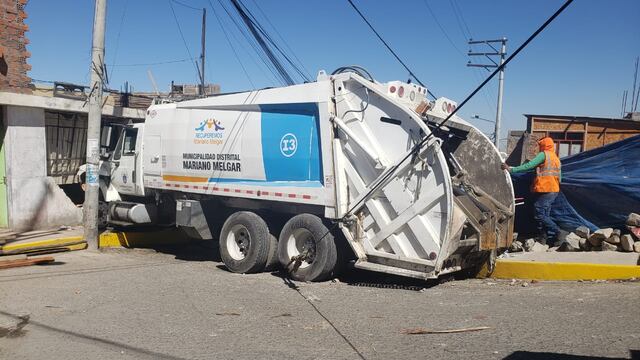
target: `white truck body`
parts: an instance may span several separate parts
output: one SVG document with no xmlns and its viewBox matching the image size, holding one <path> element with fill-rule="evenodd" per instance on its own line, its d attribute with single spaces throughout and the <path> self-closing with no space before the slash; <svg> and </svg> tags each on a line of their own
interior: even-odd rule
<svg viewBox="0 0 640 360">
<path fill-rule="evenodd" d="M 309 211 L 328 221 L 335 221 L 354 253 L 355 267 L 420 278 L 430 278 L 472 266 L 488 251 L 510 245 L 512 235 L 514 202 L 509 176 L 499 169 L 500 154 L 487 138 L 474 127 L 455 116 L 409 159 L 394 167 L 455 108 L 455 103 L 443 97 L 431 103 L 427 111 L 419 115 L 415 108 L 426 104 L 426 88 L 399 82 L 380 84 L 352 72 L 327 75 L 321 72 L 316 82 L 292 86 L 229 94 L 182 102 L 152 105 L 148 110 L 145 122 L 125 130 L 111 161 L 109 188 L 117 190 L 117 196 L 111 194 L 107 200 L 122 197 L 143 204 L 167 195 L 176 201 L 177 212 L 187 205 L 182 199 L 196 200 L 221 199 L 231 208 L 267 209 L 290 214 Z M 386 178 L 376 192 L 369 193 L 370 189 Z"/>
</svg>

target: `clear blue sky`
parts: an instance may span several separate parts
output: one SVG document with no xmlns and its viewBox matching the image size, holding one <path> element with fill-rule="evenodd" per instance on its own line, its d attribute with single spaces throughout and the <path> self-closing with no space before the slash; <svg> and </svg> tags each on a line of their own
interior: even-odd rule
<svg viewBox="0 0 640 360">
<path fill-rule="evenodd" d="M 632 87 L 634 62 L 640 51 L 640 0 L 577 0 L 509 65 L 506 71 L 502 137 L 511 129 L 522 129 L 525 125 L 524 113 L 535 113 L 616 117 L 620 115 L 622 91 Z M 413 0 L 379 1 L 353 0 L 383 36 L 435 94 L 460 101 L 488 74 L 485 70 L 466 67 L 468 46 L 463 32 L 468 30 L 475 39 L 508 37 L 508 51 L 513 51 L 562 4 L 561 0 L 518 1 L 514 0 Z M 262 19 L 255 1 L 313 76 L 321 69 L 332 70 L 342 65 L 357 64 L 364 66 L 380 81 L 407 80 L 408 74 L 387 51 L 345 0 L 244 0 L 246 6 Z M 153 89 L 146 70 L 151 69 L 160 89 L 166 92 L 172 79 L 177 83 L 196 83 L 196 72 L 192 63 L 186 62 L 144 66 L 122 66 L 184 59 L 189 57 L 179 34 L 168 0 L 108 0 L 106 47 L 107 64 L 120 65 L 110 68 L 110 88 L 118 89 L 127 81 L 139 92 Z M 88 83 L 93 11 L 93 0 L 30 0 L 27 7 L 32 71 L 33 79 Z M 220 84 L 224 92 L 253 88 L 229 46 L 207 0 L 180 0 L 195 7 L 207 7 L 207 81 Z M 256 88 L 277 85 L 259 65 L 259 61 L 219 6 L 218 0 L 211 0 L 232 38 L 239 39 L 236 47 L 242 62 Z M 487 132 L 492 131 L 493 124 L 471 119 L 472 114 L 494 119 L 497 85 L 494 81 L 461 111 L 460 115 Z M 174 7 L 192 55 L 199 55 L 201 13 L 174 3 Z M 450 40 L 443 33 L 426 6 L 427 1 Z M 461 11 L 462 20 L 456 17 L 455 6 Z"/>
</svg>

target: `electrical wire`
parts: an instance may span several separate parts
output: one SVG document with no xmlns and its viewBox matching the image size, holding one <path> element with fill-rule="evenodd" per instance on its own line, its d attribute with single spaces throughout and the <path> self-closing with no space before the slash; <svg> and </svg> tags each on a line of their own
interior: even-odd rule
<svg viewBox="0 0 640 360">
<path fill-rule="evenodd" d="M 269 19 L 269 18 L 261 8 L 256 0 L 251 0 L 254 4 L 263 17 L 272 28 L 283 43 L 284 45 L 298 63 L 307 74 L 311 74 L 311 72 L 305 67 L 303 62 L 297 57 L 295 53 L 289 45 L 285 38 L 282 36 L 275 26 Z"/>
<path fill-rule="evenodd" d="M 116 64 L 110 65 L 113 67 L 130 67 L 147 66 L 151 66 L 168 64 L 184 62 L 188 62 L 192 60 L 192 59 L 187 58 L 185 59 L 181 59 L 164 61 L 147 63 L 143 63 L 121 64 Z"/>
<path fill-rule="evenodd" d="M 419 84 L 427 89 L 429 95 L 436 99 L 435 95 L 427 88 L 424 84 L 405 63 L 390 46 L 382 37 L 378 32 L 357 7 L 352 0 L 347 0 L 348 2 L 379 39 L 398 61 L 408 72 L 411 77 L 419 83 Z"/>
<path fill-rule="evenodd" d="M 176 24 L 179 31 L 180 36 L 186 49 L 189 56 L 189 58 L 192 62 L 196 71 L 197 79 L 197 83 L 200 83 L 199 74 L 200 73 L 194 58 L 191 53 L 184 36 L 179 22 L 174 9 L 173 5 L 173 1 L 176 1 L 174 0 L 168 0 L 169 5 L 174 19 Z"/>
<path fill-rule="evenodd" d="M 119 44 L 122 30 L 129 2 L 128 0 L 125 3 L 123 11 L 121 16 L 121 20 L 119 26 L 118 33 L 116 39 L 116 43 L 113 60 L 113 64 L 111 66 L 111 72 L 109 73 L 109 77 L 113 77 L 113 73 L 115 64 L 116 64 L 119 47 Z"/>
<path fill-rule="evenodd" d="M 175 2 L 174 3 L 190 9 L 198 11 L 202 11 L 202 9 L 201 8 L 197 8 L 190 5 L 189 5 L 177 0 L 169 0 L 173 2 Z"/>
<path fill-rule="evenodd" d="M 261 52 L 255 39 L 248 32 L 247 28 L 239 24 L 237 20 L 232 14 L 230 10 L 223 4 L 222 0 L 217 1 L 234 24 L 247 43 L 248 43 L 260 60 L 271 74 L 273 76 L 274 84 L 280 83 L 283 84 L 282 79 L 278 80 L 279 75 L 271 62 L 263 56 Z"/>
<path fill-rule="evenodd" d="M 300 77 L 306 82 L 310 82 L 310 75 L 301 69 L 292 60 L 286 52 L 282 50 L 278 44 L 268 32 L 264 28 L 257 19 L 251 12 L 242 2 L 242 0 L 232 0 L 233 3 L 237 2 L 241 7 L 242 5 L 244 11 L 249 17 L 253 24 L 260 32 L 269 43 L 271 44 L 290 66 L 293 70 L 297 72 Z"/>
<path fill-rule="evenodd" d="M 228 34 L 222 23 L 221 19 L 218 14 L 210 0 L 208 0 L 209 4 L 213 11 L 214 15 L 218 21 L 220 27 L 224 35 L 236 58 L 249 82 L 254 89 L 256 87 L 248 73 L 230 39 Z"/>
<path fill-rule="evenodd" d="M 442 33 L 455 50 L 464 58 L 466 59 L 466 55 L 457 47 L 442 24 L 440 22 L 435 14 L 435 13 L 428 3 L 428 0 L 423 0 L 424 4 L 434 21 Z M 487 106 L 488 106 L 489 111 L 493 112 L 491 102 L 489 99 L 489 94 L 485 88 L 483 88 L 482 94 Z M 478 82 L 481 82 L 481 78 L 480 78 L 478 73 L 479 69 L 473 67 L 472 73 Z M 469 38 L 472 38 L 470 30 L 469 32 Z"/>
<path fill-rule="evenodd" d="M 467 32 L 465 32 L 465 30 L 462 25 L 462 17 L 461 12 L 454 0 L 449 0 L 449 2 L 453 11 L 456 22 L 463 36 L 464 37 L 468 40 L 472 39 L 471 32 L 469 31 L 467 26 Z"/>
</svg>

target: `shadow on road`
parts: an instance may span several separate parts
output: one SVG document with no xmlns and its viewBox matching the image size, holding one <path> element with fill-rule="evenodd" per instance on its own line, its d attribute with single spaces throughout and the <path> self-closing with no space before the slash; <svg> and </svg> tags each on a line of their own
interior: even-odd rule
<svg viewBox="0 0 640 360">
<path fill-rule="evenodd" d="M 161 245 L 150 247 L 152 249 L 160 253 L 172 255 L 178 260 L 193 261 L 206 261 L 221 262 L 217 241 L 197 240 L 193 240 L 187 243 L 171 245 Z"/>
<path fill-rule="evenodd" d="M 139 358 L 158 359 L 183 360 L 181 358 L 136 347 L 126 344 L 76 332 L 74 331 L 62 329 L 38 322 L 27 316 L 14 314 L 3 311 L 0 310 L 0 314 L 13 318 L 21 323 L 23 328 L 27 326 L 33 326 L 45 331 L 51 332 L 62 337 L 72 337 L 79 341 L 115 349 L 119 351 L 126 351 L 136 354 Z"/>
<path fill-rule="evenodd" d="M 549 359 L 560 360 L 586 360 L 605 359 L 610 360 L 623 359 L 625 358 L 615 358 L 603 357 L 591 356 L 577 355 L 557 353 L 543 352 L 516 351 L 509 355 L 504 358 L 504 360 L 545 360 Z M 640 359 L 640 350 L 630 350 L 630 359 L 636 360 Z"/>
</svg>

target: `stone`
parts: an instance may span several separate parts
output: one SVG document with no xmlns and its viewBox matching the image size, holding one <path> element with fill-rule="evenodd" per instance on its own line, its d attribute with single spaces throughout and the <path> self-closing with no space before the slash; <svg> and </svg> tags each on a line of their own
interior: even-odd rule
<svg viewBox="0 0 640 360">
<path fill-rule="evenodd" d="M 554 252 L 559 251 L 559 247 L 555 246 L 554 247 L 550 247 L 547 251 L 548 252 Z"/>
<path fill-rule="evenodd" d="M 633 248 L 634 252 L 640 253 L 640 241 L 638 241 L 634 243 Z"/>
<path fill-rule="evenodd" d="M 579 226 L 581 227 L 576 228 L 574 232 L 574 233 L 583 238 L 589 238 L 590 234 L 590 230 L 588 227 L 584 226 Z"/>
<path fill-rule="evenodd" d="M 510 252 L 520 252 L 524 251 L 523 244 L 519 241 L 513 241 L 509 249 Z"/>
<path fill-rule="evenodd" d="M 592 247 L 590 242 L 585 238 L 581 238 L 580 242 L 579 243 L 579 248 L 584 251 L 590 251 Z"/>
<path fill-rule="evenodd" d="M 626 224 L 630 226 L 640 226 L 640 214 L 634 213 L 630 213 L 627 219 Z"/>
<path fill-rule="evenodd" d="M 609 243 L 605 241 L 606 242 L 602 242 L 601 247 L 602 245 L 602 251 L 617 251 L 617 246 Z"/>
<path fill-rule="evenodd" d="M 607 242 L 611 244 L 612 244 L 616 245 L 620 243 L 620 236 L 615 234 L 613 234 L 613 235 L 605 240 Z"/>
<path fill-rule="evenodd" d="M 530 249 L 530 251 L 535 252 L 546 252 L 549 248 L 549 246 L 545 244 L 537 243 L 539 242 L 534 242 L 533 246 Z"/>
<path fill-rule="evenodd" d="M 621 236 L 621 247 L 624 251 L 628 252 L 632 252 L 634 243 L 632 236 L 630 234 L 626 234 Z"/>
<path fill-rule="evenodd" d="M 619 229 L 614 229 L 612 235 L 615 235 L 620 236 L 621 234 L 621 230 Z"/>
<path fill-rule="evenodd" d="M 627 228 L 636 241 L 640 241 L 640 227 L 631 226 L 627 226 Z"/>
<path fill-rule="evenodd" d="M 559 246 L 557 251 L 562 252 L 566 252 L 579 251 L 581 247 L 580 246 L 581 239 L 582 240 L 586 241 L 586 239 L 582 239 L 581 237 L 576 234 L 572 232 L 567 235 L 564 240 Z"/>
<path fill-rule="evenodd" d="M 534 245 L 536 243 L 534 239 L 530 238 L 532 239 L 528 239 L 523 243 L 523 247 L 525 251 L 531 251 L 531 249 Z"/>
<path fill-rule="evenodd" d="M 558 229 L 558 232 L 556 236 L 557 242 L 558 243 L 559 243 L 563 242 L 568 235 L 571 234 L 571 233 L 561 229 Z"/>
<path fill-rule="evenodd" d="M 613 229 L 611 228 L 603 228 L 605 229 L 600 229 L 595 232 L 588 238 L 590 243 L 594 246 L 600 246 L 602 242 L 610 237 L 613 233 Z"/>
</svg>

